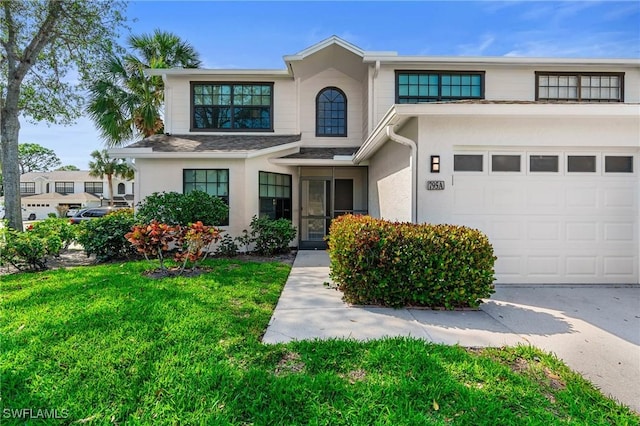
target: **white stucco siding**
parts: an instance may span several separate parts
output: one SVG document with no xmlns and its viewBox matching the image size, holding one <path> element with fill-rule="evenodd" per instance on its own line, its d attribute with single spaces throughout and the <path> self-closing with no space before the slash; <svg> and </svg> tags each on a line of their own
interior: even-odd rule
<svg viewBox="0 0 640 426">
<path fill-rule="evenodd" d="M 395 102 L 396 89 L 395 70 L 485 71 L 485 100 L 535 101 L 535 71 L 596 73 L 605 72 L 624 72 L 624 103 L 640 103 L 640 69 L 631 67 L 599 66 L 586 67 L 582 66 L 517 66 L 477 65 L 458 65 L 450 66 L 423 64 L 418 67 L 399 64 L 388 64 L 382 66 L 376 79 L 372 83 L 375 95 L 375 106 L 371 109 L 375 117 L 374 122 L 378 122 Z"/>
<path fill-rule="evenodd" d="M 244 181 L 245 183 L 245 211 L 238 211 L 234 213 L 244 218 L 245 227 L 236 232 L 238 236 L 243 229 L 249 229 L 249 225 L 253 216 L 259 214 L 259 172 L 267 172 L 291 175 L 292 179 L 292 186 L 291 190 L 292 202 L 292 222 L 296 227 L 299 222 L 299 207 L 298 196 L 299 192 L 298 185 L 299 181 L 298 174 L 298 167 L 280 166 L 271 163 L 268 156 L 264 156 L 246 160 L 244 171 L 245 177 Z M 297 237 L 292 243 L 297 245 Z"/>
<path fill-rule="evenodd" d="M 544 118 L 473 117 L 421 117 L 419 127 L 419 153 L 418 222 L 462 224 L 480 229 L 488 235 L 497 256 L 496 273 L 498 283 L 593 283 L 636 284 L 640 273 L 638 259 L 640 248 L 639 211 L 640 185 L 640 142 L 638 138 L 638 118 L 587 118 L 559 116 Z M 533 173 L 528 170 L 529 155 L 558 155 L 559 169 L 558 173 Z M 455 153 L 483 155 L 483 172 L 453 172 L 453 162 Z M 495 154 L 519 155 L 521 159 L 521 172 L 491 172 L 491 156 Z M 605 173 L 604 162 L 607 155 L 632 156 L 634 173 Z M 568 155 L 595 156 L 596 171 L 592 173 L 570 173 L 567 169 Z M 429 172 L 430 155 L 441 155 L 441 173 Z M 445 191 L 426 190 L 427 180 L 444 180 Z"/>
<path fill-rule="evenodd" d="M 411 221 L 412 190 L 411 192 L 412 179 L 410 161 L 411 148 L 389 141 L 379 150 L 375 154 L 369 161 L 369 212 L 371 216 L 393 221 Z"/>
<path fill-rule="evenodd" d="M 240 236 L 243 229 L 250 229 L 249 225 L 253 216 L 259 214 L 258 172 L 262 171 L 292 175 L 292 187 L 293 223 L 297 223 L 298 207 L 297 197 L 298 191 L 298 183 L 297 168 L 272 165 L 266 156 L 248 159 L 229 159 L 225 160 L 209 159 L 138 159 L 136 163 L 138 172 L 136 183 L 136 203 L 155 192 L 183 192 L 183 169 L 229 169 L 229 226 L 222 227 L 233 237 Z"/>
<path fill-rule="evenodd" d="M 269 78 L 249 76 L 224 77 L 213 75 L 211 76 L 173 76 L 169 77 L 166 87 L 166 94 L 171 98 L 171 105 L 165 111 L 165 117 L 167 130 L 174 134 L 197 134 L 198 132 L 191 132 L 191 89 L 190 85 L 191 81 L 224 82 L 265 82 L 274 84 L 273 95 L 273 107 L 274 133 L 281 134 L 298 134 L 297 119 L 297 96 L 295 80 L 285 78 Z M 211 132 L 199 132 L 204 134 L 211 134 Z"/>
<path fill-rule="evenodd" d="M 245 191 L 246 181 L 244 160 L 221 160 L 203 159 L 199 160 L 183 159 L 138 159 L 136 163 L 137 169 L 136 182 L 137 186 L 136 201 L 142 200 L 147 196 L 155 192 L 183 192 L 183 169 L 229 169 L 229 205 L 230 213 L 229 226 L 223 228 L 237 235 L 246 226 L 244 222 L 244 215 L 238 215 L 233 212 L 244 212 L 246 208 L 246 200 Z"/>
<path fill-rule="evenodd" d="M 362 127 L 363 109 L 362 82 L 355 79 L 335 69 L 330 68 L 301 80 L 300 85 L 300 121 L 302 137 L 304 145 L 325 147 L 334 146 L 358 146 L 362 141 Z M 316 137 L 316 98 L 319 92 L 325 87 L 336 87 L 343 91 L 347 98 L 347 137 Z"/>
</svg>

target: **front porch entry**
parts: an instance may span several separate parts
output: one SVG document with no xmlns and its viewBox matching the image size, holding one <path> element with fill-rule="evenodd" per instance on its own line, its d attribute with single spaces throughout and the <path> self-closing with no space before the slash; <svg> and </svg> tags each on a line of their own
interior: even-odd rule
<svg viewBox="0 0 640 426">
<path fill-rule="evenodd" d="M 327 246 L 325 238 L 328 234 L 332 219 L 343 214 L 368 214 L 367 193 L 367 184 L 368 176 L 366 167 L 300 167 L 300 198 L 299 249 L 323 249 Z"/>
</svg>

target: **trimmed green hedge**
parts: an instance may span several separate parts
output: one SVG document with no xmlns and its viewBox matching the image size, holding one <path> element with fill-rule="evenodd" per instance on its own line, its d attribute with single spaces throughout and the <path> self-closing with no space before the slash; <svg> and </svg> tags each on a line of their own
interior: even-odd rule
<svg viewBox="0 0 640 426">
<path fill-rule="evenodd" d="M 481 299 L 489 297 L 494 291 L 494 263 L 496 259 L 493 249 L 486 236 L 477 230 L 462 226 L 401 223 L 395 223 L 366 216 L 343 215 L 333 220 L 329 236 L 330 276 L 343 293 L 345 302 L 356 304 L 374 304 L 393 307 L 418 306 L 450 309 L 479 306 Z"/>
</svg>

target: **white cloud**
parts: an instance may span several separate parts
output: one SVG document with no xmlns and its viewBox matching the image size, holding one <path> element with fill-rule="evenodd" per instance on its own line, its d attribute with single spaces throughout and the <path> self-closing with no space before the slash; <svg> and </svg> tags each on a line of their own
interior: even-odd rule
<svg viewBox="0 0 640 426">
<path fill-rule="evenodd" d="M 486 50 L 493 44 L 496 38 L 492 35 L 486 34 L 474 43 L 464 44 L 457 46 L 457 54 L 463 56 L 482 56 Z"/>
</svg>

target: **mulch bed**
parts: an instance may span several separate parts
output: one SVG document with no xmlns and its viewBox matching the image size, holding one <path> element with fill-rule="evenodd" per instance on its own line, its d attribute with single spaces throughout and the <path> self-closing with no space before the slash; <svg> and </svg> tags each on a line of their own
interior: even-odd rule
<svg viewBox="0 0 640 426">
<path fill-rule="evenodd" d="M 49 269 L 57 269 L 70 267 L 85 266 L 96 264 L 95 255 L 87 256 L 82 249 L 74 248 L 69 248 L 62 251 L 58 257 L 49 257 L 47 260 L 47 265 Z M 272 256 L 261 256 L 249 254 L 239 254 L 238 256 L 227 259 L 234 259 L 253 262 L 280 262 L 292 265 L 295 259 L 297 251 L 293 250 L 291 252 Z M 168 269 L 170 270 L 157 272 L 153 271 L 149 271 L 147 275 L 155 278 L 159 278 L 171 276 L 177 276 L 178 269 Z M 187 269 L 181 276 L 196 276 L 202 273 L 207 272 L 207 268 L 197 268 L 194 270 Z M 10 265 L 0 266 L 0 275 L 6 275 L 19 272 L 17 269 Z"/>
</svg>

